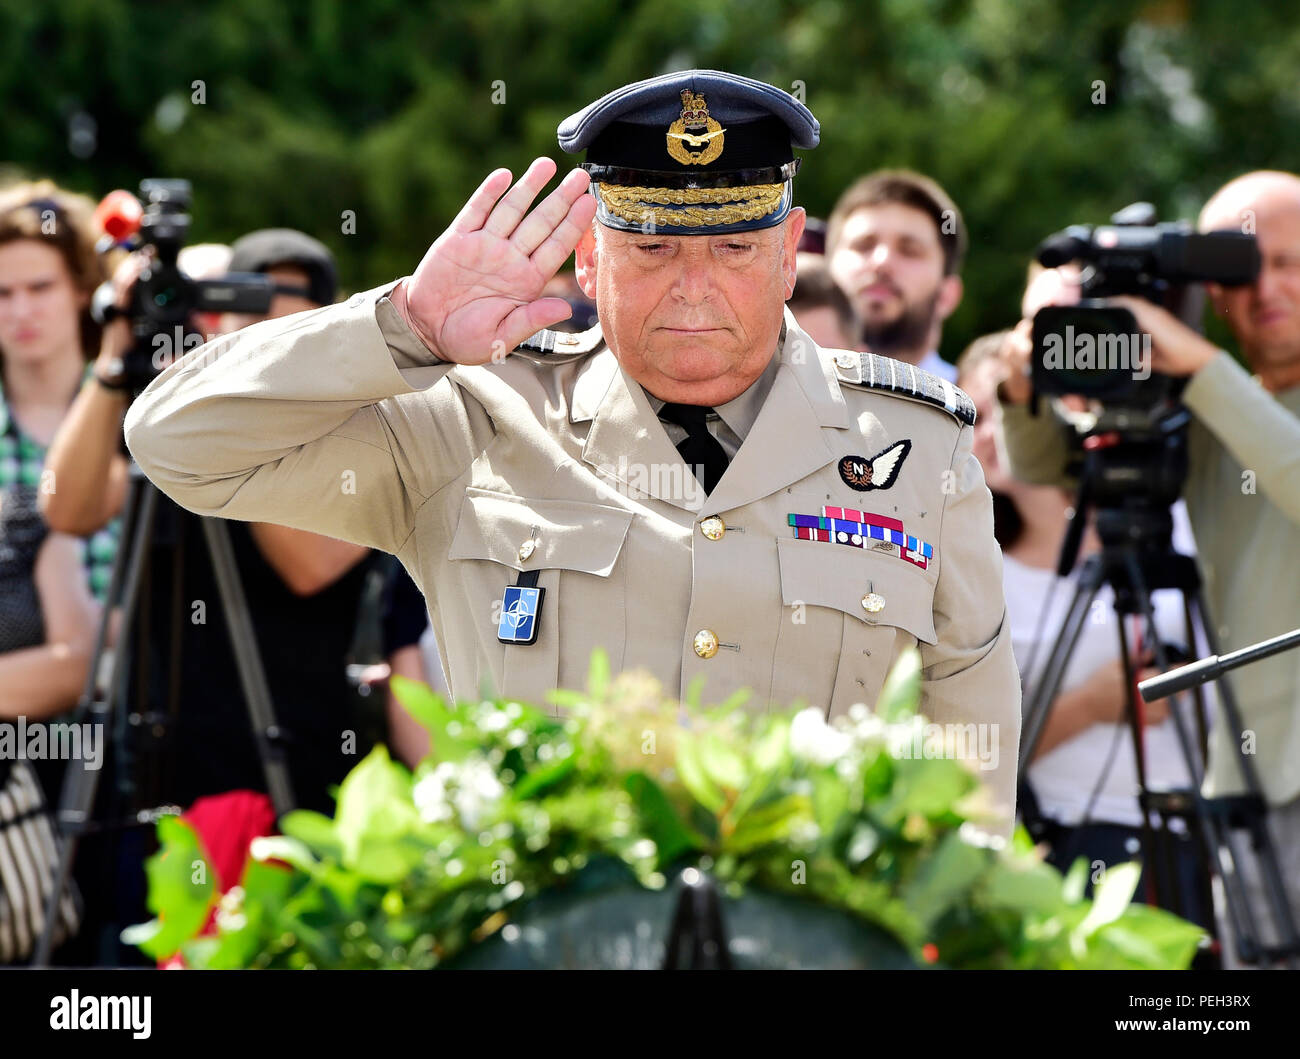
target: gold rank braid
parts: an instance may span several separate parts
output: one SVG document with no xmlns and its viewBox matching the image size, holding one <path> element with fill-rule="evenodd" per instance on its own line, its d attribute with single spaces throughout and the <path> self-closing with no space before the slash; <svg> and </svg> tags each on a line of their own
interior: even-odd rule
<svg viewBox="0 0 1300 1059">
<path fill-rule="evenodd" d="M 598 185 L 598 193 L 608 211 L 623 220 L 638 224 L 649 222 L 664 227 L 722 225 L 756 220 L 771 213 L 779 206 L 785 187 L 784 182 L 735 188 L 704 188 L 680 189 Z M 646 204 L 683 205 L 685 209 L 658 209 Z M 701 208 L 695 204 L 710 202 L 720 204 L 710 208 Z"/>
</svg>

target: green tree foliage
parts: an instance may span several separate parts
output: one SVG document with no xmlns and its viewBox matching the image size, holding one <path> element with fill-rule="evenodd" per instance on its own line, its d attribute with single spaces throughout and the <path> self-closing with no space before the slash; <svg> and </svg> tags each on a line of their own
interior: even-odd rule
<svg viewBox="0 0 1300 1059">
<path fill-rule="evenodd" d="M 847 183 L 878 165 L 909 165 L 936 176 L 961 204 L 972 237 L 964 302 L 945 333 L 945 352 L 952 357 L 973 337 L 1013 320 L 1027 256 L 1039 239 L 1071 222 L 1099 222 L 1130 200 L 1153 200 L 1166 218 L 1191 216 L 1216 185 L 1249 168 L 1299 169 L 1300 25 L 1286 6 L 1246 5 L 1223 0 L 1085 3 L 1075 0 L 882 0 L 873 3 L 685 0 L 488 0 L 472 4 L 323 0 L 196 0 L 180 5 L 143 0 L 0 0 L 0 164 L 98 194 L 149 175 L 187 176 L 195 185 L 195 239 L 228 240 L 253 227 L 288 224 L 318 235 L 338 252 L 345 286 L 359 290 L 408 271 L 482 177 L 496 165 L 519 170 L 538 153 L 572 164 L 555 146 L 554 128 L 565 115 L 621 83 L 690 65 L 730 69 L 801 92 L 823 125 L 823 142 L 797 180 L 797 195 L 813 214 L 825 216 Z M 354 211 L 356 234 L 344 234 L 345 211 Z"/>
</svg>

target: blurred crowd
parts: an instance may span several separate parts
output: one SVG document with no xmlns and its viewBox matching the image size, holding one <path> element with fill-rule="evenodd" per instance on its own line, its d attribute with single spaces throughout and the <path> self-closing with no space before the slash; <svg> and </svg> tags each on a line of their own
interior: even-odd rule
<svg viewBox="0 0 1300 1059">
<path fill-rule="evenodd" d="M 96 636 L 117 555 L 140 553 L 142 564 L 130 640 L 119 640 L 121 613 L 107 631 L 122 653 L 120 702 L 96 798 L 95 827 L 81 837 L 74 869 L 80 898 L 60 913 L 58 960 L 81 965 L 140 962 L 116 937 L 122 926 L 145 919 L 143 869 L 158 806 L 188 811 L 217 837 L 255 827 L 247 800 L 212 809 L 227 791 L 266 792 L 265 751 L 250 717 L 226 599 L 202 520 L 161 502 L 146 534 L 125 535 L 143 494 L 122 440 L 121 421 L 132 395 L 122 364 L 134 339 L 126 307 L 148 257 L 104 250 L 90 200 L 43 181 L 0 188 L 0 723 L 51 724 L 70 719 L 96 654 Z M 933 373 L 966 390 L 978 409 L 974 445 L 993 498 L 1008 614 L 1027 699 L 1046 668 L 1081 566 L 1060 577 L 1056 566 L 1078 502 L 1065 464 L 1043 472 L 1042 455 L 1097 409 L 1070 395 L 1043 404 L 1032 427 L 1026 425 L 1033 316 L 1043 306 L 1072 304 L 1080 298 L 1080 267 L 1043 268 L 1028 261 L 1022 304 L 1007 307 L 1006 330 L 980 338 L 954 358 L 942 355 L 944 323 L 962 301 L 967 232 L 957 203 L 932 178 L 891 169 L 868 174 L 847 189 L 825 221 L 809 221 L 790 310 L 799 327 L 825 350 L 869 351 Z M 447 689 L 421 594 L 395 559 L 347 543 L 276 525 L 227 522 L 225 528 L 274 713 L 273 754 L 287 766 L 295 806 L 330 813 L 333 789 L 376 741 L 413 768 L 429 750 L 428 736 L 391 693 L 394 673 Z M 1221 791 L 1232 791 L 1239 732 L 1227 732 L 1212 691 L 1191 726 L 1196 762 L 1191 769 L 1165 700 L 1145 704 L 1131 693 L 1136 681 L 1156 673 L 1153 636 L 1181 657 L 1205 655 L 1211 645 L 1189 641 L 1182 597 L 1170 588 L 1153 592 L 1154 628 L 1118 615 L 1111 586 L 1103 585 L 1082 627 L 1032 753 L 1020 795 L 1022 814 L 1059 868 L 1085 857 L 1091 885 L 1108 866 L 1138 857 L 1147 824 L 1137 791 L 1187 788 L 1208 756 Z M 1207 414 L 1191 480 L 1203 484 L 1217 474 L 1221 494 L 1180 499 L 1172 511 L 1176 551 L 1202 558 L 1223 648 L 1245 646 L 1257 627 L 1237 620 L 1267 568 L 1294 585 L 1300 550 L 1300 474 L 1294 462 L 1270 464 Z M 1233 226 L 1239 210 L 1254 210 L 1264 268 L 1248 289 L 1209 291 L 1215 308 L 1233 331 L 1262 404 L 1228 407 L 1221 415 L 1258 421 L 1272 409 L 1300 430 L 1300 181 L 1285 174 L 1252 174 L 1223 189 L 1202 225 Z M 204 340 L 340 299 L 330 249 L 306 233 L 270 228 L 250 233 L 229 246 L 195 245 L 182 251 L 180 268 L 193 278 L 260 272 L 272 280 L 274 297 L 265 316 L 201 313 L 190 324 Z M 1300 744 L 1300 661 L 1236 678 L 1245 727 L 1268 738 L 1268 753 L 1254 754 L 1294 906 L 1300 885 Z M 5 831 L 4 807 L 50 816 L 63 795 L 67 761 L 0 759 L 0 893 L 0 963 L 26 960 L 44 923 L 36 855 Z M 1223 899 L 1209 890 L 1193 821 L 1172 820 L 1160 869 L 1148 864 L 1135 899 L 1174 893 L 1180 913 L 1208 925 Z M 1177 357 L 1183 323 L 1142 316 L 1166 368 L 1180 375 Z M 567 272 L 547 289 L 573 305 L 572 330 L 596 326 L 596 311 Z M 1087 512 L 1080 515 L 1079 562 L 1099 553 L 1102 542 Z M 1233 466 L 1258 471 L 1260 502 L 1243 503 Z M 1262 550 L 1264 565 L 1238 569 L 1239 553 Z M 92 314 L 92 298 L 108 282 L 100 301 L 119 310 Z M 1289 614 L 1280 603 L 1263 616 L 1281 622 Z M 49 843 L 49 828 L 25 842 Z"/>
</svg>

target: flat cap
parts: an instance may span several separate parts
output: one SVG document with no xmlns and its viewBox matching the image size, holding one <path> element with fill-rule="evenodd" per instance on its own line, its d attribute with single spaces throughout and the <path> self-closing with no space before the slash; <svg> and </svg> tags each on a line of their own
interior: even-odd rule
<svg viewBox="0 0 1300 1059">
<path fill-rule="evenodd" d="M 720 234 L 771 227 L 785 218 L 792 204 L 792 179 L 800 164 L 792 148 L 811 149 L 819 143 L 819 126 L 812 113 L 789 93 L 760 81 L 720 71 L 692 70 L 668 74 L 617 89 L 564 120 L 557 129 L 559 145 L 567 152 L 587 151 L 582 167 L 590 173 L 598 203 L 597 220 L 610 227 L 675 235 Z"/>
<path fill-rule="evenodd" d="M 283 228 L 257 230 L 241 237 L 233 244 L 228 272 L 263 272 L 280 265 L 299 267 L 308 275 L 312 301 L 322 306 L 331 304 L 335 300 L 337 289 L 337 272 L 333 255 L 324 244 L 298 230 Z"/>
</svg>

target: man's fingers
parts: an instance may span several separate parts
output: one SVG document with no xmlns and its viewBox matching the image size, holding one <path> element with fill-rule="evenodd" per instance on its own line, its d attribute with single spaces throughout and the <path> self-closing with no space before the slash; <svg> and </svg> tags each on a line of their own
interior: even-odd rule
<svg viewBox="0 0 1300 1059">
<path fill-rule="evenodd" d="M 526 172 L 495 206 L 482 227 L 485 232 L 509 239 L 536 197 L 554 175 L 557 166 L 551 159 L 543 157 L 535 159 Z"/>
<path fill-rule="evenodd" d="M 507 350 L 512 350 L 522 342 L 538 331 L 550 327 L 567 319 L 572 315 L 572 308 L 563 298 L 547 297 L 518 307 L 505 317 L 498 332 Z"/>
<path fill-rule="evenodd" d="M 482 229 L 494 205 L 509 186 L 512 176 L 509 170 L 503 168 L 495 170 L 483 181 L 464 206 L 451 225 L 451 230 L 460 233 L 469 233 Z"/>
<path fill-rule="evenodd" d="M 538 272 L 547 277 L 554 275 L 573 251 L 585 232 L 589 229 L 596 212 L 597 207 L 594 197 L 583 195 L 570 206 L 564 219 L 538 248 L 531 259 Z"/>
<path fill-rule="evenodd" d="M 526 256 L 531 256 L 544 241 L 553 234 L 559 225 L 564 222 L 573 203 L 585 194 L 590 182 L 587 172 L 576 168 L 568 174 L 551 194 L 519 223 L 511 238 L 512 244 Z"/>
</svg>

